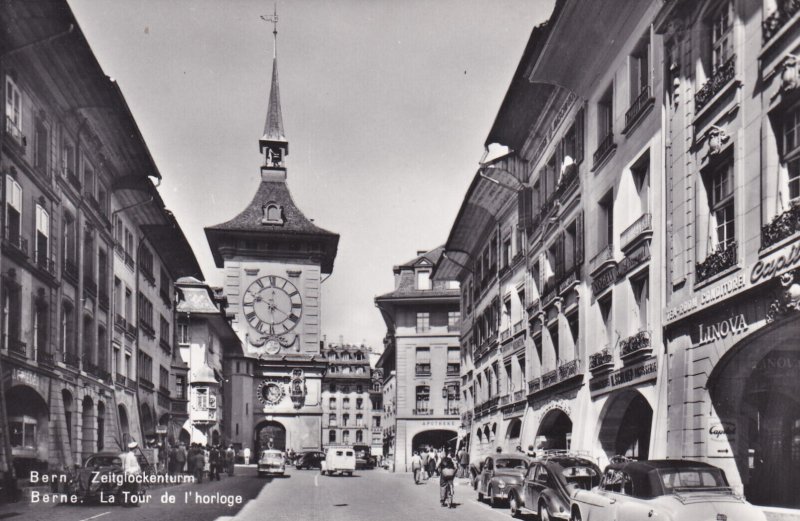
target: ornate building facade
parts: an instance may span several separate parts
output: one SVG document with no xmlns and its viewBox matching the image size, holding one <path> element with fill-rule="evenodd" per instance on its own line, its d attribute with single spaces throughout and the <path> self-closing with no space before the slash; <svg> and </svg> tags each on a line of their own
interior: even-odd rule
<svg viewBox="0 0 800 521">
<path fill-rule="evenodd" d="M 258 449 L 270 447 L 299 450 L 320 448 L 322 424 L 322 377 L 327 366 L 326 359 L 320 351 L 321 303 L 322 276 L 331 274 L 340 236 L 319 227 L 306 217 L 293 202 L 287 183 L 287 170 L 284 161 L 289 152 L 283 126 L 278 81 L 277 60 L 275 56 L 265 129 L 259 145 L 265 160 L 261 170 L 261 182 L 252 200 L 244 210 L 231 220 L 205 230 L 217 266 L 224 270 L 223 294 L 229 302 L 232 325 L 243 345 L 243 356 L 229 358 L 227 370 L 231 377 L 225 389 L 233 404 L 225 429 L 227 438 L 243 446 Z"/>
</svg>

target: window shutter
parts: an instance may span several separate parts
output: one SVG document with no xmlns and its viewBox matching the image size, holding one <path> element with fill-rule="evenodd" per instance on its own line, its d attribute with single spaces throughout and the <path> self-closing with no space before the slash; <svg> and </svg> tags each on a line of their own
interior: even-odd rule
<svg viewBox="0 0 800 521">
<path fill-rule="evenodd" d="M 565 259 L 565 233 L 566 232 L 562 231 L 559 236 L 557 244 L 557 260 L 556 273 L 558 278 L 564 275 Z"/>
<path fill-rule="evenodd" d="M 577 216 L 576 227 L 576 240 L 575 253 L 576 257 L 575 262 L 576 266 L 580 266 L 584 261 L 584 214 L 582 210 Z"/>
<path fill-rule="evenodd" d="M 518 221 L 520 227 L 526 230 L 530 229 L 531 225 L 531 220 L 533 212 L 533 191 L 532 187 L 525 186 L 521 190 L 517 192 L 518 204 Z"/>
<path fill-rule="evenodd" d="M 585 139 L 584 108 L 581 108 L 576 115 L 575 124 L 575 140 L 576 138 L 575 163 L 577 164 L 581 163 L 584 157 Z"/>
</svg>

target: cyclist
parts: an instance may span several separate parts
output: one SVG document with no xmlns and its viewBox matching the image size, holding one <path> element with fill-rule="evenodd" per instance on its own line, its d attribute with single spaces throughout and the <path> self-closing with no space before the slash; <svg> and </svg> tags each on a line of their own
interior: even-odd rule
<svg viewBox="0 0 800 521">
<path fill-rule="evenodd" d="M 453 459 L 452 451 L 449 451 L 446 456 L 441 459 L 437 469 L 439 471 L 440 479 L 440 500 L 441 506 L 448 506 L 446 501 L 449 495 L 451 505 L 452 507 L 452 499 L 454 495 L 454 480 L 456 472 L 456 465 Z"/>
</svg>

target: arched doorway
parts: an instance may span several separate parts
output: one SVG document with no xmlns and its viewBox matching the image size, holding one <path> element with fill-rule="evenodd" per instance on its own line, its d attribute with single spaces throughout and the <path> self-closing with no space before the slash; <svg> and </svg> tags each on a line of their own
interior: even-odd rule
<svg viewBox="0 0 800 521">
<path fill-rule="evenodd" d="M 447 451 L 451 451 L 455 452 L 457 437 L 457 432 L 454 430 L 429 430 L 418 433 L 412 439 L 411 453 L 408 458 L 409 462 L 414 451 L 419 450 L 424 447 L 430 447 L 436 450 L 444 448 Z"/>
<path fill-rule="evenodd" d="M 796 317 L 768 326 L 731 348 L 716 365 L 707 384 L 713 405 L 721 424 L 709 426 L 708 444 L 714 443 L 721 450 L 732 450 L 747 499 L 755 504 L 795 508 L 800 507 L 800 497 L 797 493 L 796 484 L 800 479 L 800 352 L 796 339 L 800 318 Z M 734 432 L 725 436 L 729 442 L 723 444 L 713 439 L 712 428 L 717 432 Z"/>
<path fill-rule="evenodd" d="M 521 419 L 515 418 L 510 421 L 507 427 L 506 434 L 507 450 L 512 451 L 519 445 L 520 437 L 521 433 L 522 423 Z"/>
<path fill-rule="evenodd" d="M 572 422 L 565 412 L 559 409 L 554 409 L 545 414 L 540 424 L 536 437 L 535 448 L 544 450 L 555 449 L 566 450 L 570 449 L 572 428 Z"/>
<path fill-rule="evenodd" d="M 188 446 L 190 444 L 191 436 L 189 432 L 189 431 L 184 428 L 181 428 L 179 435 L 178 441 L 184 445 L 184 446 Z"/>
<path fill-rule="evenodd" d="M 81 448 L 82 460 L 86 459 L 94 452 L 95 444 L 95 437 L 96 433 L 95 429 L 94 404 L 90 396 L 85 396 L 82 402 L 82 431 Z"/>
<path fill-rule="evenodd" d="M 131 441 L 128 415 L 126 409 L 121 403 L 118 407 L 118 414 L 122 440 L 122 448 L 127 447 L 128 443 Z"/>
<path fill-rule="evenodd" d="M 273 421 L 265 421 L 258 424 L 255 429 L 255 445 L 256 454 L 260 454 L 261 450 L 274 449 L 283 451 L 286 450 L 286 429 L 281 423 Z"/>
<path fill-rule="evenodd" d="M 27 479 L 31 471 L 45 471 L 47 467 L 49 440 L 49 416 L 47 404 L 42 396 L 34 389 L 24 384 L 10 387 L 6 394 L 7 411 L 9 430 L 9 439 L 11 447 L 14 467 L 18 477 Z"/>
<path fill-rule="evenodd" d="M 609 397 L 600 416 L 600 429 L 598 438 L 602 449 L 608 458 L 618 455 L 641 460 L 648 459 L 653 415 L 652 408 L 643 395 L 635 390 L 629 389 Z"/>
</svg>

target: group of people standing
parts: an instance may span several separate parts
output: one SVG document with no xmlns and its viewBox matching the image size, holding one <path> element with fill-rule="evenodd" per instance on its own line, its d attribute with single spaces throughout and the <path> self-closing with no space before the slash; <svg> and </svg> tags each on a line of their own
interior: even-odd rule
<svg viewBox="0 0 800 521">
<path fill-rule="evenodd" d="M 191 443 L 188 449 L 182 443 L 172 447 L 166 452 L 168 472 L 173 475 L 187 473 L 194 476 L 197 483 L 202 483 L 204 476 L 208 476 L 209 480 L 220 480 L 221 473 L 225 472 L 230 476 L 234 475 L 235 452 L 232 446 L 226 447 L 219 445 L 202 445 L 198 443 Z"/>
</svg>

